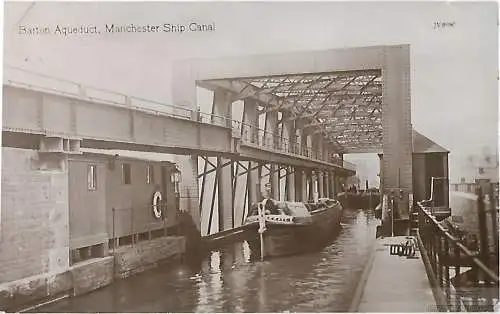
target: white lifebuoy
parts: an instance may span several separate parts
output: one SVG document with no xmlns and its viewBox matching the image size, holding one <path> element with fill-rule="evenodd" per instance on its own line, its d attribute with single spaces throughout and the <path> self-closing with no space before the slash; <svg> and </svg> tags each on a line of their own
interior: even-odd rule
<svg viewBox="0 0 500 314">
<path fill-rule="evenodd" d="M 157 219 L 161 218 L 162 214 L 162 212 L 160 208 L 158 208 L 158 202 L 161 202 L 162 200 L 162 196 L 161 192 L 158 191 L 154 193 L 153 198 L 153 213 L 156 219 L 157 217 Z"/>
</svg>

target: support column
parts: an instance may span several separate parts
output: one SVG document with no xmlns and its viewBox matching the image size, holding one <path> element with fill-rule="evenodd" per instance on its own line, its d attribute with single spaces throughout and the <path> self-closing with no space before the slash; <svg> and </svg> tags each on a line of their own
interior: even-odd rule
<svg viewBox="0 0 500 314">
<path fill-rule="evenodd" d="M 212 121 L 217 123 L 221 126 L 225 122 L 230 126 L 232 114 L 232 97 L 231 93 L 226 91 L 222 89 L 216 89 L 214 92 L 212 111 L 213 116 L 212 117 Z M 225 118 L 225 121 L 219 121 L 221 117 Z"/>
<path fill-rule="evenodd" d="M 313 173 L 311 170 L 307 170 L 306 175 L 307 180 L 309 183 L 309 187 L 307 193 L 306 200 L 310 200 L 314 198 L 314 194 L 315 190 L 313 179 Z"/>
<path fill-rule="evenodd" d="M 218 171 L 218 180 L 217 184 L 218 192 L 218 202 L 219 224 L 219 231 L 231 230 L 234 226 L 233 200 L 232 189 L 233 191 L 232 182 L 232 173 L 233 175 L 231 159 L 229 159 L 218 157 L 217 160 L 217 166 L 220 167 L 217 171 Z"/>
<path fill-rule="evenodd" d="M 308 156 L 308 134 L 306 129 L 303 128 L 299 131 L 301 132 L 300 141 L 300 154 L 304 156 Z"/>
<path fill-rule="evenodd" d="M 295 170 L 292 166 L 288 166 L 290 167 L 287 167 L 287 175 L 286 179 L 287 189 L 287 200 L 290 201 L 294 201 L 296 200 L 295 193 Z"/>
<path fill-rule="evenodd" d="M 286 143 L 286 148 L 288 152 L 295 152 L 295 148 L 296 136 L 295 122 L 293 121 L 294 120 L 290 121 L 286 119 L 288 118 L 286 113 L 283 113 L 283 121 L 284 135 L 287 139 L 288 140 Z"/>
<path fill-rule="evenodd" d="M 217 159 L 218 175 L 218 202 L 219 224 L 219 231 L 231 230 L 234 226 L 233 200 L 232 189 L 233 191 L 232 182 L 233 173 L 232 163 L 230 159 L 218 157 Z M 214 91 L 212 111 L 213 116 L 211 120 L 221 119 L 221 117 L 228 118 L 232 117 L 232 98 L 230 93 L 222 89 L 218 89 Z M 224 121 L 216 121 L 220 124 L 224 123 Z M 231 120 L 227 119 L 226 122 Z"/>
<path fill-rule="evenodd" d="M 318 171 L 317 174 L 318 188 L 318 192 L 319 198 L 321 198 L 325 197 L 324 184 L 324 178 L 323 173 L 322 171 Z"/>
<path fill-rule="evenodd" d="M 303 168 L 301 171 L 301 197 L 300 201 L 307 201 L 308 197 L 307 184 L 308 179 L 307 177 L 307 173 Z"/>
<path fill-rule="evenodd" d="M 295 198 L 293 199 L 298 202 L 302 200 L 303 191 L 302 193 L 303 186 L 302 169 L 298 167 L 295 167 L 295 176 L 294 174 L 295 188 L 294 194 Z"/>
<path fill-rule="evenodd" d="M 317 202 L 319 197 L 319 172 L 315 171 L 313 171 L 311 175 L 312 193 L 312 197 L 314 202 Z"/>
<path fill-rule="evenodd" d="M 256 142 L 257 140 L 258 116 L 257 111 L 257 104 L 255 100 L 248 98 L 244 100 L 243 126 L 242 131 L 243 132 L 242 137 L 243 139 L 248 140 L 252 142 Z M 256 202 L 260 201 L 260 186 L 259 163 L 251 161 L 249 164 L 249 170 L 247 178 L 248 199 L 250 205 Z"/>
<path fill-rule="evenodd" d="M 279 186 L 279 176 L 280 174 L 278 168 L 279 170 L 279 165 L 275 164 L 271 164 L 270 167 L 270 174 L 271 192 L 272 198 L 275 200 L 279 200 L 279 191 L 280 193 Z"/>
<path fill-rule="evenodd" d="M 330 181 L 332 193 L 332 197 L 336 199 L 337 199 L 337 195 L 339 192 L 338 187 L 337 189 L 336 178 L 337 176 L 335 172 L 332 172 L 330 176 Z"/>
<path fill-rule="evenodd" d="M 382 186 L 384 190 L 383 193 L 388 193 L 392 190 L 404 190 L 406 196 L 412 193 L 412 139 L 410 83 L 410 52 L 408 47 L 399 47 L 396 49 L 389 49 L 384 52 L 385 56 L 385 66 L 383 70 L 384 81 L 382 109 L 383 115 L 382 119 L 383 135 L 383 167 Z"/>
<path fill-rule="evenodd" d="M 259 168 L 258 170 L 259 164 L 256 162 L 249 162 L 249 169 L 254 169 L 248 172 L 247 180 L 248 196 L 249 203 L 250 205 L 259 201 L 260 201 L 260 187 Z"/>
<path fill-rule="evenodd" d="M 257 110 L 257 104 L 255 100 L 248 98 L 244 100 L 243 124 L 242 131 L 242 139 L 255 143 L 257 142 L 258 117 Z"/>
<path fill-rule="evenodd" d="M 278 135 L 277 132 L 278 126 L 277 128 L 278 120 L 278 112 L 276 111 L 271 111 L 266 113 L 265 130 L 265 146 L 271 148 L 275 149 Z"/>
<path fill-rule="evenodd" d="M 328 170 L 325 174 L 324 181 L 326 194 L 325 197 L 330 198 L 332 198 L 332 194 L 330 190 L 330 181 L 329 183 L 330 177 L 330 173 Z"/>
</svg>

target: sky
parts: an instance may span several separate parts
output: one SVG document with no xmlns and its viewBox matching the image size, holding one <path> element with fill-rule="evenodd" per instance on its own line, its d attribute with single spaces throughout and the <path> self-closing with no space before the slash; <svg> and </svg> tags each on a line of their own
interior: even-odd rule
<svg viewBox="0 0 500 314">
<path fill-rule="evenodd" d="M 498 52 L 497 3 L 417 2 L 349 2 L 286 2 L 154 3 L 110 3 L 99 2 L 47 3 L 17 2 L 4 4 L 4 65 L 16 66 L 75 81 L 171 104 L 172 65 L 180 59 L 251 55 L 378 45 L 411 44 L 411 81 L 412 123 L 417 130 L 450 151 L 450 177 L 459 178 L 463 160 L 470 154 L 480 153 L 484 146 L 497 151 L 498 135 Z M 19 35 L 19 26 L 29 27 L 94 25 L 103 29 L 105 24 L 185 24 L 193 21 L 217 25 L 214 32 L 168 33 L 145 34 L 141 33 L 62 36 L 52 35 Z M 378 167 L 378 161 L 373 156 L 362 168 Z M 435 22 L 451 22 L 453 26 L 435 29 Z M 198 102 L 211 102 L 211 99 L 199 99 Z"/>
</svg>

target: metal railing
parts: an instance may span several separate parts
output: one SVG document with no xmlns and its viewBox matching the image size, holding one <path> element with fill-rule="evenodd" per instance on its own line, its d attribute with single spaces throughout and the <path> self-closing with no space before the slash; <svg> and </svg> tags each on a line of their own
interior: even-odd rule
<svg viewBox="0 0 500 314">
<path fill-rule="evenodd" d="M 251 124 L 238 121 L 233 121 L 232 124 L 233 129 L 235 129 L 239 135 L 242 143 L 254 146 L 263 147 L 288 154 L 295 155 L 326 162 L 351 170 L 356 170 L 356 166 L 335 156 L 334 154 L 319 150 L 312 149 L 310 146 L 302 145 L 299 141 L 293 140 L 283 136 L 279 136 L 274 132 L 268 131 Z"/>
<path fill-rule="evenodd" d="M 417 206 L 418 218 L 418 234 L 421 240 L 431 267 L 430 268 L 446 298 L 445 311 L 492 311 L 495 304 L 498 300 L 499 286 L 498 269 L 493 265 L 498 265 L 498 248 L 492 256 L 486 248 L 487 244 L 484 236 L 482 236 L 481 250 L 477 251 L 467 246 L 463 239 L 454 235 L 430 213 L 430 208 L 419 202 Z M 479 216 L 484 209 L 481 197 L 478 201 Z M 493 226 L 492 231 L 498 238 L 498 226 Z M 488 228 L 483 223 L 482 228 Z M 451 271 L 454 276 L 449 276 Z"/>
<path fill-rule="evenodd" d="M 111 250 L 118 248 L 119 246 L 128 245 L 134 246 L 138 243 L 147 240 L 151 240 L 160 236 L 167 236 L 167 207 L 166 203 L 161 203 L 156 206 L 156 211 L 161 212 L 161 216 L 157 219 L 154 215 L 154 211 L 155 209 L 153 205 L 137 207 L 116 208 L 112 208 L 112 237 L 109 244 Z"/>
<path fill-rule="evenodd" d="M 193 120 L 197 122 L 226 127 L 230 127 L 231 123 L 231 119 L 227 117 L 213 114 L 205 114 L 193 109 L 168 104 L 101 88 L 83 84 L 69 80 L 58 78 L 35 72 L 16 67 L 4 65 L 4 85 L 19 87 L 62 96 L 70 97 L 85 101 L 92 101 L 97 102 L 111 106 L 132 109 L 154 115 L 171 117 L 189 120 Z"/>
<path fill-rule="evenodd" d="M 452 183 L 451 186 L 451 190 L 453 191 L 469 193 L 475 193 L 477 188 L 481 186 L 481 183 L 475 183 L 477 182 L 471 183 L 467 183 L 463 182 L 465 183 Z M 493 184 L 496 189 L 496 191 L 498 191 L 499 185 L 499 183 L 493 183 Z"/>
<path fill-rule="evenodd" d="M 115 107 L 130 109 L 158 116 L 166 116 L 193 121 L 197 123 L 208 124 L 233 129 L 233 134 L 241 137 L 242 143 L 250 144 L 275 150 L 289 154 L 306 157 L 315 160 L 319 160 L 337 165 L 344 168 L 355 171 L 355 165 L 329 154 L 300 145 L 297 141 L 292 141 L 284 137 L 257 127 L 231 118 L 231 117 L 201 112 L 199 108 L 195 110 L 180 106 L 171 105 L 156 101 L 146 99 L 75 82 L 70 80 L 62 79 L 12 66 L 4 65 L 4 85 L 24 88 L 78 99 L 84 101 L 92 101 Z"/>
</svg>

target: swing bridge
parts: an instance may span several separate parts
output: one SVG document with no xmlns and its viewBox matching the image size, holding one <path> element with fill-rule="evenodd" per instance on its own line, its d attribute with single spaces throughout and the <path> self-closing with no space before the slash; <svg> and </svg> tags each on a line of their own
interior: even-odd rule
<svg viewBox="0 0 500 314">
<path fill-rule="evenodd" d="M 189 214 L 202 237 L 209 240 L 231 238 L 242 232 L 241 227 L 251 205 L 266 196 L 279 200 L 306 201 L 316 198 L 336 198 L 345 179 L 356 174 L 356 166 L 344 160 L 346 153 L 377 153 L 380 158 L 380 191 L 384 196 L 399 190 L 398 207 L 400 219 L 411 224 L 412 205 L 425 199 L 417 199 L 417 193 L 425 179 L 414 181 L 414 140 L 411 116 L 410 45 L 397 45 L 339 49 L 269 55 L 180 61 L 174 65 L 171 105 L 63 80 L 13 67 L 6 67 L 3 91 L 3 145 L 14 147 L 37 147 L 44 150 L 47 167 L 71 154 L 79 154 L 85 149 L 123 150 L 173 155 L 182 177 L 179 183 L 179 208 Z M 450 277 L 443 276 L 442 270 L 450 268 L 440 251 L 446 245 L 465 255 L 473 255 L 440 229 L 424 205 L 419 205 L 419 227 L 425 230 L 423 247 L 428 249 L 430 258 L 424 258 L 429 272 L 437 275 L 441 282 L 437 285 L 450 291 Z M 468 266 L 487 277 L 488 284 L 498 286 L 498 276 L 474 256 Z M 211 91 L 213 101 L 209 110 L 200 110 L 196 94 L 200 88 Z M 368 277 L 363 301 L 375 293 Z M 439 161 L 443 170 L 440 176 L 448 177 L 447 158 Z M 394 273 L 379 263 L 374 268 L 383 273 Z M 412 283 L 405 283 L 408 291 L 413 294 Z M 439 236 L 432 235 L 431 228 L 440 230 Z"/>
</svg>

